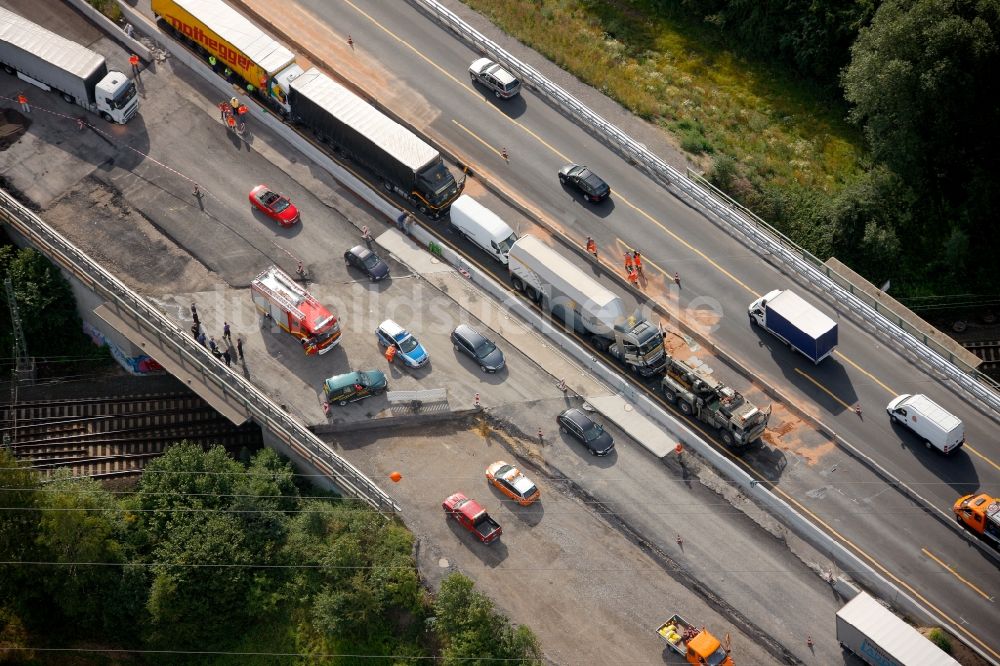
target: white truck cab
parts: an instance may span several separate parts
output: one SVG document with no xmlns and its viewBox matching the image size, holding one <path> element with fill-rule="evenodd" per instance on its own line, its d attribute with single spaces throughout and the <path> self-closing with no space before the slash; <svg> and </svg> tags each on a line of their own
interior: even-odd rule
<svg viewBox="0 0 1000 666">
<path fill-rule="evenodd" d="M 963 422 L 922 394 L 902 394 L 891 401 L 886 408 L 892 422 L 904 425 L 922 439 L 927 447 L 936 449 L 945 454 L 953 453 L 965 443 L 965 430 Z"/>
<path fill-rule="evenodd" d="M 126 124 L 138 112 L 138 102 L 136 86 L 134 82 L 122 72 L 112 70 L 94 86 L 94 103 L 98 114 L 106 120 L 120 124 Z"/>
</svg>

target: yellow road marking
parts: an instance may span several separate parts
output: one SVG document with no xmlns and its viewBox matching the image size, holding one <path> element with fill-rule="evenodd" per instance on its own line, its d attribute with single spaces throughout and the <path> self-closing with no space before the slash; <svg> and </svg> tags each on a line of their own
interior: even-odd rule
<svg viewBox="0 0 1000 666">
<path fill-rule="evenodd" d="M 454 119 L 452 122 L 479 142 L 488 149 L 495 153 L 498 156 L 502 157 L 501 152 L 469 129 Z"/>
<path fill-rule="evenodd" d="M 489 103 L 487 99 L 482 97 L 474 87 L 453 75 L 422 53 L 418 49 L 402 38 L 393 33 L 370 15 L 349 0 L 343 1 L 381 30 L 401 44 L 440 73 L 483 102 L 483 104 L 522 130 L 566 162 L 571 162 L 570 158 L 566 156 L 526 126 L 507 115 L 494 104 Z"/>
<path fill-rule="evenodd" d="M 615 198 L 630 207 L 662 230 L 666 234 L 700 257 L 709 264 L 746 290 L 755 297 L 759 297 L 760 295 L 734 275 L 722 267 L 703 252 L 689 243 L 680 236 L 669 229 L 652 216 L 631 202 L 625 197 L 619 193 L 615 193 Z"/>
<path fill-rule="evenodd" d="M 846 403 L 815 379 L 796 367 L 794 368 L 795 372 L 809 381 L 832 398 L 834 400 L 843 406 L 846 410 L 851 410 L 852 406 Z"/>
<path fill-rule="evenodd" d="M 642 258 L 642 267 L 651 266 L 654 268 L 666 277 L 670 277 L 666 270 L 663 269 L 653 262 L 649 260 L 643 255 Z M 620 238 L 616 237 L 616 240 L 619 245 L 629 251 L 636 250 Z"/>
<path fill-rule="evenodd" d="M 995 469 L 1000 470 L 1000 466 L 995 462 L 966 443 L 964 447 L 986 462 L 994 467 Z"/>
<path fill-rule="evenodd" d="M 864 369 L 848 357 L 844 355 L 839 351 L 835 351 L 834 354 L 841 358 L 863 374 L 867 376 L 880 386 L 886 390 L 889 394 L 895 396 L 900 394 L 892 389 L 869 372 Z"/>
<path fill-rule="evenodd" d="M 781 497 L 833 537 L 837 539 L 885 576 L 893 581 L 955 628 L 960 631 L 994 657 L 1000 660 L 1000 655 L 970 631 L 928 600 L 913 587 L 891 572 L 876 559 L 863 550 L 782 489 L 772 483 L 740 456 L 735 455 L 723 445 L 718 448 L 721 453 L 740 466 L 750 475 L 759 481 L 773 493 Z M 658 394 L 640 384 L 639 388 L 645 390 L 647 394 L 676 416 L 683 416 L 676 407 L 667 402 Z M 685 419 L 686 424 L 709 440 L 720 443 L 715 434 L 709 432 L 696 422 Z M 567 332 L 585 345 L 589 344 L 573 331 Z M 468 259 L 481 269 L 486 270 L 485 266 L 474 259 Z M 433 229 L 428 230 L 442 241 L 446 240 Z M 517 293 L 515 289 L 504 286 L 511 293 Z M 536 303 L 531 306 L 540 309 Z"/>
<path fill-rule="evenodd" d="M 921 548 L 923 553 L 939 565 L 948 571 L 958 579 L 987 600 L 992 600 L 991 596 L 987 594 L 963 577 L 953 568 L 945 563 L 926 549 L 927 548 Z"/>
<path fill-rule="evenodd" d="M 778 487 L 769 484 L 772 492 L 782 497 L 866 560 L 875 568 L 904 588 L 913 596 L 979 645 L 992 656 L 1000 659 L 1000 653 L 996 652 L 965 627 L 938 608 L 912 587 L 887 569 L 875 559 L 838 532 L 795 499 Z M 759 294 L 707 256 L 684 240 L 647 213 L 618 194 L 616 198 L 632 208 L 657 226 L 664 232 L 704 259 L 711 265 L 754 296 L 759 298 Z M 474 91 L 421 53 L 404 40 L 396 36 L 349 0 L 343 0 L 349 5 L 383 31 L 401 43 L 448 78 L 454 81 L 470 92 Z M 500 112 L 495 106 L 487 104 L 514 125 L 519 127 L 565 161 L 572 161 L 529 129 Z M 724 454 L 743 467 L 749 474 L 768 484 L 766 479 L 741 458 L 732 454 L 723 447 Z M 861 368 L 844 356 L 839 355 L 855 367 Z M 702 433 L 708 435 L 702 428 L 695 426 Z M 831 394 L 841 404 L 847 405 Z M 866 375 L 875 379 L 872 375 L 864 371 Z M 877 382 L 886 388 L 884 384 Z"/>
</svg>

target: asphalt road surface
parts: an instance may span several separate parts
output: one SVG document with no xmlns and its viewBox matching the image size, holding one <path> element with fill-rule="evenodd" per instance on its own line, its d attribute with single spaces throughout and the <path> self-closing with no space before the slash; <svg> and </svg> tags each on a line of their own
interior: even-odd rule
<svg viewBox="0 0 1000 666">
<path fill-rule="evenodd" d="M 334 230 L 348 218 L 364 215 L 351 195 L 330 182 L 328 177 L 278 144 L 271 144 L 264 136 L 247 144 L 237 142 L 212 122 L 214 99 L 198 91 L 198 82 L 168 62 L 157 74 L 182 80 L 182 85 L 166 86 L 166 79 L 145 76 L 142 118 L 118 133 L 127 141 L 130 150 L 120 150 L 96 134 L 78 134 L 61 126 L 55 130 L 65 146 L 42 140 L 37 132 L 28 139 L 37 142 L 38 160 L 4 164 L 8 176 L 19 175 L 25 190 L 35 189 L 39 200 L 64 196 L 56 182 L 64 176 L 67 186 L 75 185 L 72 166 L 95 173 L 96 178 L 133 200 L 144 215 L 213 272 L 233 286 L 245 286 L 256 271 L 273 261 L 290 269 L 300 257 L 324 280 L 340 276 L 334 267 L 348 239 Z M 877 524 L 880 509 L 890 508 L 890 523 L 898 525 L 907 514 L 885 498 L 885 487 L 863 487 L 853 496 L 831 482 L 829 487 L 806 482 L 796 495 L 836 506 L 846 532 L 863 517 Z M 292 195 L 305 212 L 302 228 L 283 232 L 250 215 L 245 195 L 249 183 L 265 182 Z M 960 594 L 975 594 L 922 555 L 911 553 L 912 545 L 933 532 L 917 528 L 901 550 L 910 560 L 890 554 L 879 557 L 888 565 L 902 563 L 902 574 L 918 576 L 921 591 L 938 585 L 954 594 L 955 606 L 969 608 Z M 817 448 L 820 461 L 811 463 L 819 474 L 835 478 L 834 471 L 843 469 L 842 455 Z M 190 186 L 197 181 L 208 194 L 203 212 L 190 195 Z M 137 242 L 135 263 L 159 259 L 156 246 L 144 254 Z M 168 280 L 148 279 L 150 294 L 166 294 Z M 956 566 L 962 574 L 982 572 L 984 562 L 971 556 L 971 567 Z M 101 221 L 119 225 L 119 233 L 126 239 L 134 226 L 123 219 Z M 802 462 L 793 458 L 776 470 L 803 468 Z M 551 188 L 537 187 L 538 194 L 560 192 L 553 174 Z M 612 218 L 617 227 L 621 206 L 600 223 L 608 226 Z M 563 193 L 563 206 L 579 206 L 579 211 L 589 211 Z M 527 107 L 552 112 L 537 100 L 527 100 Z M 463 55 L 455 70 L 461 75 L 471 57 Z M 761 585 L 760 596 L 766 598 L 775 585 Z M 108 256 L 124 264 L 120 255 L 107 247 Z M 952 564 L 957 562 L 952 553 L 938 555 Z M 645 255 L 655 263 L 662 261 L 647 249 Z M 685 296 L 693 288 L 685 274 Z M 786 633 L 797 635 L 798 625 L 790 625 Z M 956 538 L 945 531 L 942 544 Z M 507 147 L 516 156 L 507 129 Z M 620 226 L 635 226 L 642 221 L 630 220 Z M 563 133 L 575 130 L 562 122 Z M 182 291 L 205 288 L 195 284 Z M 485 117 L 480 108 L 472 117 Z M 493 100 L 482 95 L 479 104 Z M 210 284 L 212 276 L 199 275 Z M 968 575 L 986 589 L 988 585 Z M 411 23 L 423 20 L 410 16 Z M 441 32 L 436 39 L 446 42 Z M 137 150 L 141 156 L 129 158 Z M 397 11 L 410 11 L 401 5 Z M 980 619 L 990 621 L 986 613 Z M 631 178 L 642 180 L 633 172 Z"/>
<path fill-rule="evenodd" d="M 648 272 L 682 275 L 681 308 L 698 299 L 715 299 L 722 313 L 711 339 L 828 425 L 919 493 L 939 512 L 945 513 L 959 494 L 1000 487 L 1000 454 L 996 423 L 968 406 L 940 382 L 818 300 L 813 301 L 840 321 L 840 345 L 836 354 L 817 368 L 747 322 L 746 305 L 758 295 L 787 285 L 805 291 L 698 212 L 669 195 L 529 91 L 514 100 L 500 101 L 468 80 L 467 66 L 477 55 L 405 3 L 303 2 L 278 14 L 260 1 L 248 3 L 314 57 L 323 57 L 339 75 L 352 80 L 407 120 L 484 172 L 573 238 L 595 237 L 604 256 L 618 256 L 626 246 L 642 248 Z M 841 515 L 843 537 L 877 553 L 874 558 L 892 569 L 957 626 L 965 627 L 998 654 L 1000 646 L 991 628 L 999 617 L 992 600 L 997 580 L 995 561 L 949 530 L 925 527 L 921 506 L 899 513 L 883 496 L 886 487 L 853 486 L 849 479 L 836 492 L 864 503 L 872 523 L 882 522 L 882 530 L 854 533 L 851 518 Z M 897 393 L 925 392 L 965 421 L 969 445 L 948 459 L 925 450 L 915 438 L 889 424 L 883 407 Z M 594 207 L 560 187 L 554 173 L 567 161 L 585 162 L 603 175 L 613 188 L 611 200 Z M 502 37 L 497 37 L 506 47 L 554 79 L 567 82 L 568 77 L 536 55 Z M 631 128 L 660 153 L 670 148 L 634 122 L 612 112 L 605 114 Z M 574 93 L 601 110 L 613 108 L 594 92 L 569 82 Z M 496 37 L 498 32 L 479 19 L 476 27 Z M 864 415 L 860 419 L 851 408 L 860 402 Z M 501 147 L 509 152 L 509 164 L 499 157 Z M 354 40 L 354 50 L 345 45 L 348 32 Z"/>
</svg>

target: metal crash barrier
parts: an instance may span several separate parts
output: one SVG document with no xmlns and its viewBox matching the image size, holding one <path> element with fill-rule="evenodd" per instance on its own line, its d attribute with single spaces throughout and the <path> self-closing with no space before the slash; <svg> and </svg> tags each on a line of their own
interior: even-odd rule
<svg viewBox="0 0 1000 666">
<path fill-rule="evenodd" d="M 588 132 L 601 140 L 668 190 L 697 204 L 704 213 L 709 213 L 731 233 L 740 235 L 759 255 L 778 261 L 801 282 L 816 289 L 840 307 L 873 334 L 919 361 L 973 399 L 992 418 L 1000 421 L 1000 385 L 956 358 L 932 339 L 915 330 L 899 317 L 888 318 L 869 297 L 841 286 L 849 282 L 762 220 L 737 204 L 714 195 L 705 179 L 689 170 L 687 174 L 679 172 L 621 130 L 595 113 L 560 87 L 470 26 L 436 0 L 409 0 L 413 5 L 444 27 L 450 30 L 471 47 L 500 62 L 520 79 Z"/>
<path fill-rule="evenodd" d="M 107 308 L 113 311 L 121 318 L 135 324 L 143 335 L 174 351 L 186 372 L 196 376 L 214 391 L 244 409 L 247 415 L 333 482 L 344 495 L 361 500 L 380 511 L 397 512 L 401 509 L 394 501 L 359 470 L 338 455 L 326 444 L 245 379 L 211 358 L 200 344 L 164 315 L 49 226 L 5 191 L 0 190 L 0 217 L 57 265 L 108 302 Z"/>
</svg>

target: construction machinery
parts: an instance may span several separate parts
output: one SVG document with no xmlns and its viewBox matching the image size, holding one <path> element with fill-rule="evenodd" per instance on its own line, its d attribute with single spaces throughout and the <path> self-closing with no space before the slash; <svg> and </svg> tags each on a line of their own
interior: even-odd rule
<svg viewBox="0 0 1000 666">
<path fill-rule="evenodd" d="M 666 370 L 661 382 L 661 390 L 665 399 L 678 407 L 683 414 L 695 418 L 712 427 L 718 429 L 720 438 L 726 447 L 736 449 L 741 448 L 757 440 L 765 431 L 771 412 L 770 405 L 766 411 L 760 410 L 740 393 L 716 379 L 699 360 L 695 359 L 689 364 L 665 353 Z"/>
</svg>

